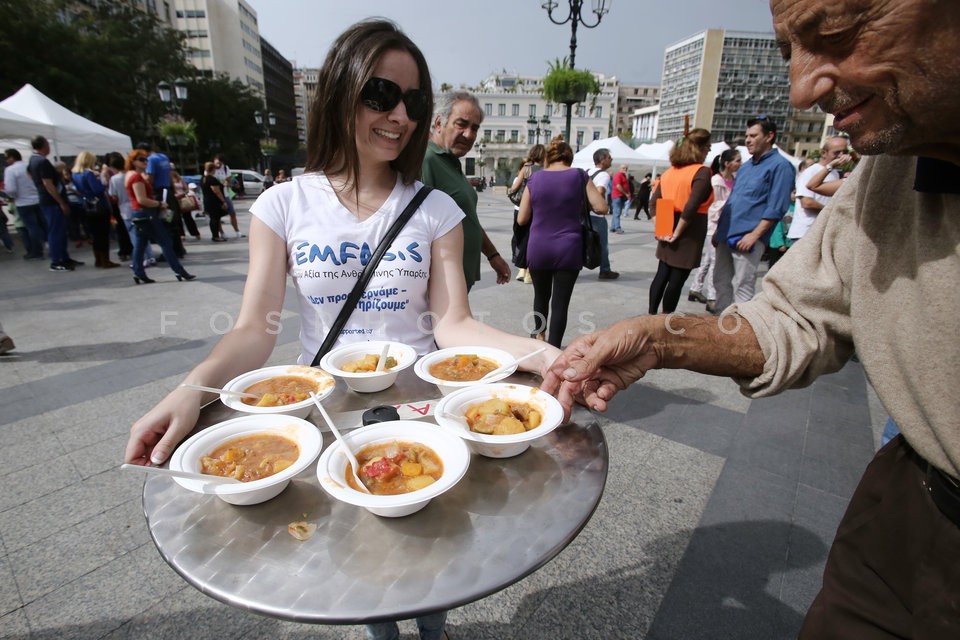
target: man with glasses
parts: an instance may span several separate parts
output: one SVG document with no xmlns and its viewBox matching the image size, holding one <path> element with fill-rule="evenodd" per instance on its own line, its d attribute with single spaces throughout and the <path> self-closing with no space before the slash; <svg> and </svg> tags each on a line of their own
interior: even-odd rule
<svg viewBox="0 0 960 640">
<path fill-rule="evenodd" d="M 839 136 L 831 136 L 824 144 L 821 150 L 821 157 L 819 161 L 808 167 L 800 173 L 795 183 L 796 199 L 796 205 L 793 219 L 786 237 L 793 242 L 802 238 L 816 219 L 819 213 L 826 205 L 830 201 L 830 197 L 818 194 L 808 188 L 808 184 L 814 176 L 823 170 L 829 168 L 829 174 L 824 178 L 823 183 L 839 180 L 840 176 L 834 166 L 848 151 L 847 138 Z"/>
<path fill-rule="evenodd" d="M 856 348 L 869 381 L 901 432 L 877 453 L 862 476 L 838 528 L 825 567 L 822 586 L 799 631 L 800 640 L 924 638 L 960 638 L 960 416 L 955 390 L 960 371 L 960 297 L 956 292 L 960 256 L 960 65 L 948 62 L 960 59 L 960 3 L 923 0 L 887 2 L 856 0 L 771 0 L 777 44 L 790 65 L 790 100 L 796 109 L 818 108 L 834 115 L 834 125 L 865 157 L 804 236 L 763 279 L 763 290 L 754 300 L 731 307 L 720 319 L 703 316 L 632 318 L 574 341 L 552 366 L 541 386 L 569 406 L 576 397 L 602 411 L 613 396 L 654 368 L 680 368 L 734 378 L 745 394 L 755 398 L 806 385 L 844 366 Z M 824 461 L 863 436 L 830 430 L 835 418 L 821 407 L 817 433 L 826 443 L 805 442 Z"/>
<path fill-rule="evenodd" d="M 468 290 L 480 279 L 480 254 L 484 255 L 497 275 L 497 284 L 504 284 L 510 281 L 511 269 L 482 228 L 477 213 L 478 194 L 465 177 L 459 160 L 472 149 L 484 117 L 477 98 L 468 92 L 459 91 L 442 95 L 437 106 L 437 112 L 432 125 L 430 141 L 424 158 L 421 178 L 424 184 L 435 187 L 451 196 L 466 216 L 462 222 L 464 239 L 463 256 L 464 269 Z"/>
<path fill-rule="evenodd" d="M 795 175 L 794 167 L 774 148 L 776 125 L 768 116 L 762 115 L 747 121 L 746 146 L 752 157 L 740 169 L 729 198 L 722 209 L 713 241 L 717 249 L 714 281 L 716 292 L 716 310 L 723 310 L 733 302 L 745 302 L 751 300 L 755 291 L 757 270 L 774 228 L 789 208 Z"/>
</svg>

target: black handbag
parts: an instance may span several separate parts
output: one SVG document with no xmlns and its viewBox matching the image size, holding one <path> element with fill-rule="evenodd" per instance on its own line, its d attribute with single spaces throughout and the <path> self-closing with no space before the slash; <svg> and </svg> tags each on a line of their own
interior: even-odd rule
<svg viewBox="0 0 960 640">
<path fill-rule="evenodd" d="M 424 185 L 414 196 L 380 242 L 350 293 L 313 360 L 310 366 L 317 367 L 321 359 L 330 351 L 359 301 L 383 256 L 393 241 L 433 188 Z"/>
<path fill-rule="evenodd" d="M 588 269 L 594 269 L 600 266 L 602 254 L 602 247 L 599 232 L 593 228 L 591 217 L 592 208 L 587 195 L 587 182 L 590 178 L 586 172 L 581 170 L 584 175 L 583 189 L 580 216 L 582 230 L 583 248 L 582 256 L 583 258 L 583 266 Z"/>
<path fill-rule="evenodd" d="M 511 203 L 518 207 L 522 199 L 522 196 L 526 186 L 530 173 L 529 167 L 524 167 L 524 176 L 518 188 L 514 191 L 508 191 L 507 196 Z"/>
</svg>

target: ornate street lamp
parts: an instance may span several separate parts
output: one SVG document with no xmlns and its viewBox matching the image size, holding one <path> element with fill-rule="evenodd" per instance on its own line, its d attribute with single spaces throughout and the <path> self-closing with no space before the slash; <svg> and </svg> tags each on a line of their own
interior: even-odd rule
<svg viewBox="0 0 960 640">
<path fill-rule="evenodd" d="M 483 159 L 483 154 L 485 150 L 486 146 L 484 142 L 479 142 L 475 144 L 474 148 L 478 157 L 477 164 L 480 168 L 481 175 L 481 179 L 485 178 L 484 177 L 484 169 L 485 163 Z"/>
<path fill-rule="evenodd" d="M 539 144 L 541 133 L 546 134 L 546 128 L 550 123 L 550 119 L 545 114 L 539 121 L 532 115 L 527 121 L 528 126 L 535 127 L 535 144 Z M 543 127 L 541 130 L 541 123 Z"/>
<path fill-rule="evenodd" d="M 166 81 L 162 81 L 157 84 L 157 88 L 161 102 L 174 114 L 179 115 L 180 108 L 181 104 L 187 100 L 188 94 L 188 87 L 185 81 L 177 78 L 172 85 Z"/>
<path fill-rule="evenodd" d="M 561 25 L 571 22 L 571 34 L 569 64 L 569 69 L 575 69 L 575 54 L 577 43 L 576 35 L 578 24 L 582 24 L 585 28 L 592 29 L 599 25 L 603 16 L 610 11 L 612 0 L 591 0 L 592 7 L 591 12 L 596 16 L 596 20 L 592 25 L 582 16 L 583 0 L 568 0 L 569 10 L 568 16 L 562 20 L 555 19 L 552 11 L 558 7 L 558 3 L 554 0 L 547 0 L 540 5 L 548 11 L 548 17 L 554 24 Z M 571 128 L 572 104 L 568 104 L 566 116 L 566 135 L 569 142 Z"/>
<path fill-rule="evenodd" d="M 269 111 L 264 118 L 264 112 L 257 110 L 254 114 L 254 118 L 257 125 L 263 127 L 264 134 L 264 138 L 261 142 L 261 153 L 265 159 L 264 164 L 265 169 L 270 168 L 270 159 L 272 155 L 272 151 L 267 151 L 274 146 L 270 133 L 270 128 L 276 125 L 277 121 L 275 114 Z"/>
</svg>

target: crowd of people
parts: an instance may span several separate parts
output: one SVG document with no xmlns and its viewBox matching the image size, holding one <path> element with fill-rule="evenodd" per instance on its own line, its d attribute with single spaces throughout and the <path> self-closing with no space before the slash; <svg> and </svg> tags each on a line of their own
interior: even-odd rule
<svg viewBox="0 0 960 640">
<path fill-rule="evenodd" d="M 242 180 L 217 156 L 206 164 L 200 181 L 186 181 L 166 155 L 144 142 L 126 156 L 114 151 L 99 158 L 88 150 L 77 154 L 71 167 L 57 159 L 50 160 L 50 142 L 42 135 L 31 140 L 33 152 L 27 160 L 15 147 L 4 150 L 5 167 L 0 188 L 0 240 L 9 254 L 15 249 L 8 227 L 11 222 L 22 243 L 24 261 L 48 260 L 51 272 L 70 272 L 86 263 L 74 257 L 91 246 L 95 268 L 114 269 L 122 265 L 130 267 L 136 284 L 153 283 L 144 270 L 165 260 L 182 281 L 194 279 L 179 263 L 187 254 L 184 242 L 203 240 L 197 221 L 207 217 L 212 242 L 225 242 L 228 238 L 222 219 L 233 229 L 228 237 L 243 238 L 231 197 L 242 188 Z M 275 180 L 268 171 L 264 189 L 289 180 L 281 168 Z M 115 248 L 117 263 L 110 256 Z"/>
</svg>

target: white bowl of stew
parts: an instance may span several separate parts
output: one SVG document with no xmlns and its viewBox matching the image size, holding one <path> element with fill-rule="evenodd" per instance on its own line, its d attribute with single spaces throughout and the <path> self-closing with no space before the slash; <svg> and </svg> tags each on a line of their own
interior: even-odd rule
<svg viewBox="0 0 960 640">
<path fill-rule="evenodd" d="M 382 391 L 393 385 L 401 371 L 413 365 L 417 358 L 416 350 L 403 343 L 388 341 L 369 341 L 344 345 L 330 351 L 320 361 L 320 367 L 325 371 L 344 380 L 349 388 L 355 392 L 366 393 Z M 384 347 L 388 348 L 386 369 L 382 371 L 375 370 Z"/>
<path fill-rule="evenodd" d="M 308 392 L 313 391 L 321 400 L 329 395 L 335 387 L 335 379 L 320 369 L 299 365 L 281 365 L 261 368 L 238 376 L 223 386 L 225 390 L 254 393 L 262 396 L 259 401 L 223 394 L 219 397 L 225 405 L 237 411 L 260 415 L 287 415 L 305 418 L 315 406 Z"/>
<path fill-rule="evenodd" d="M 536 440 L 550 433 L 563 422 L 563 408 L 553 396 L 535 387 L 513 384 L 499 383 L 479 385 L 460 390 L 441 399 L 435 409 L 435 419 L 439 425 L 465 440 L 472 451 L 487 457 L 498 458 L 512 457 L 522 453 Z"/>
<path fill-rule="evenodd" d="M 175 482 L 188 489 L 199 493 L 216 495 L 226 502 L 237 505 L 257 504 L 273 498 L 284 490 L 291 479 L 309 466 L 318 456 L 322 448 L 322 436 L 317 427 L 303 419 L 284 415 L 259 415 L 255 416 L 243 416 L 212 425 L 189 438 L 176 449 L 170 459 L 169 468 L 176 470 L 233 477 L 242 481 L 234 483 L 216 483 L 190 479 L 174 478 Z"/>
<path fill-rule="evenodd" d="M 432 500 L 455 486 L 465 474 L 469 466 L 470 452 L 463 440 L 455 434 L 436 425 L 426 422 L 406 420 L 399 420 L 369 425 L 345 434 L 345 439 L 359 461 L 361 479 L 374 493 L 370 494 L 352 486 L 353 478 L 348 479 L 348 462 L 338 442 L 331 445 L 319 459 L 317 472 L 321 487 L 334 498 L 346 503 L 365 508 L 376 515 L 387 517 L 402 517 L 423 509 Z M 404 464 L 420 465 L 420 469 L 404 470 Z M 379 492 L 396 490 L 402 493 L 384 494 Z"/>
<path fill-rule="evenodd" d="M 487 373 L 515 359 L 509 352 L 497 348 L 477 346 L 465 346 L 442 349 L 428 354 L 417 361 L 413 371 L 422 379 L 437 385 L 442 394 L 446 395 L 463 388 L 478 384 L 481 377 Z M 484 381 L 484 383 L 496 382 L 512 375 L 518 368 L 514 366 Z"/>
</svg>

